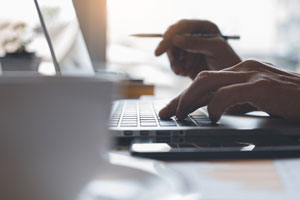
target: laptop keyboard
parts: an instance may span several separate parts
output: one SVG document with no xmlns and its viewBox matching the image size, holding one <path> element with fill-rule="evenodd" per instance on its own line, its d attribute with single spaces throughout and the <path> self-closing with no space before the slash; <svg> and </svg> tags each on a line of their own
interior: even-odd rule
<svg viewBox="0 0 300 200">
<path fill-rule="evenodd" d="M 163 120 L 158 116 L 159 110 L 166 105 L 161 103 L 150 101 L 122 101 L 118 103 L 118 104 L 114 112 L 111 117 L 110 123 L 110 127 L 126 127 L 130 128 L 139 127 L 145 128 L 148 127 L 168 127 L 187 126 L 191 127 L 200 126 L 207 126 L 211 125 L 211 121 L 202 113 L 191 114 L 187 118 L 183 120 L 179 120 L 174 117 L 168 120 Z"/>
</svg>

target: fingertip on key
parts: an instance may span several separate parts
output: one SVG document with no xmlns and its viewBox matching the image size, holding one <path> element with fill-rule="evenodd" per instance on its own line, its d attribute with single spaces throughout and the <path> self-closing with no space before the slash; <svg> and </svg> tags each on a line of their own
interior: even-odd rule
<svg viewBox="0 0 300 200">
<path fill-rule="evenodd" d="M 159 112 L 159 117 L 162 119 L 168 119 L 172 116 L 169 116 L 168 111 L 166 107 L 162 108 Z"/>
</svg>

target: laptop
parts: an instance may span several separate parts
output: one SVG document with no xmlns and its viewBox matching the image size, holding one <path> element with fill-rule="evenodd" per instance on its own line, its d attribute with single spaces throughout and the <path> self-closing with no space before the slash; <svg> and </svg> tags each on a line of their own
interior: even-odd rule
<svg viewBox="0 0 300 200">
<path fill-rule="evenodd" d="M 212 124 L 208 117 L 207 111 L 205 108 L 201 108 L 188 116 L 185 120 L 179 121 L 174 117 L 168 120 L 161 120 L 158 115 L 159 110 L 169 101 L 157 100 L 118 100 L 113 103 L 110 123 L 109 125 L 111 134 L 116 137 L 121 138 L 147 137 L 192 136 L 196 136 L 208 134 L 230 134 L 232 130 L 249 131 L 263 130 L 266 133 L 275 131 L 286 134 L 298 134 L 300 129 L 299 125 L 292 124 L 283 120 L 276 118 L 272 118 L 261 112 L 240 116 L 224 115 L 217 124 Z M 38 0 L 35 0 L 41 22 L 52 56 L 56 71 L 59 73 L 63 73 L 63 66 L 56 58 L 56 49 L 53 45 L 53 39 L 49 33 L 46 26 L 43 15 L 39 7 Z M 79 35 L 81 51 L 86 53 L 73 57 L 75 63 L 83 69 L 94 70 L 87 52 L 87 50 L 81 31 L 79 31 Z M 68 13 L 72 13 L 73 18 L 73 22 L 79 26 L 79 24 L 74 5 L 76 6 L 75 0 L 71 1 L 72 0 L 60 0 L 59 3 L 64 5 L 68 9 Z M 80 62 L 80 60 L 84 60 L 88 62 Z"/>
</svg>

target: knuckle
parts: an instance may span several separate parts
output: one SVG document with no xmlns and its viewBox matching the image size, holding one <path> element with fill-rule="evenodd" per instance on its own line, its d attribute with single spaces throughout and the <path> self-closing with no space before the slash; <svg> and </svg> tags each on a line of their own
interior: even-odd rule
<svg viewBox="0 0 300 200">
<path fill-rule="evenodd" d="M 173 36 L 177 33 L 182 31 L 183 30 L 184 30 L 187 25 L 188 23 L 189 25 L 189 20 L 185 19 L 181 19 L 183 20 L 180 20 L 176 23 L 170 26 L 169 27 L 165 33 L 163 37 L 164 39 L 168 39 Z"/>
<path fill-rule="evenodd" d="M 205 26 L 209 28 L 211 32 L 219 33 L 220 31 L 218 27 L 215 23 L 212 22 L 207 20 L 203 20 L 202 22 Z"/>
<path fill-rule="evenodd" d="M 247 70 L 252 70 L 254 69 L 261 64 L 259 61 L 251 59 L 250 59 L 243 61 L 240 65 L 236 66 L 240 69 Z"/>
<path fill-rule="evenodd" d="M 222 97 L 226 96 L 227 92 L 228 94 L 228 89 L 226 88 L 221 88 L 217 90 L 214 96 L 215 96 L 215 99 L 220 99 Z"/>
<path fill-rule="evenodd" d="M 202 71 L 197 74 L 196 78 L 197 80 L 205 78 L 209 76 L 210 75 L 210 71 L 204 70 L 206 71 Z"/>
<path fill-rule="evenodd" d="M 264 78 L 263 78 L 259 79 L 259 80 L 255 82 L 254 87 L 258 87 L 263 88 L 268 87 L 272 85 L 272 81 L 268 79 Z"/>
<path fill-rule="evenodd" d="M 215 23 L 208 20 L 203 20 L 203 24 L 204 23 L 214 28 L 217 28 L 217 25 Z"/>
<path fill-rule="evenodd" d="M 269 62 L 263 62 L 264 64 L 275 67 L 275 65 Z"/>
<path fill-rule="evenodd" d="M 257 60 L 249 59 L 244 61 L 243 62 L 244 65 L 249 65 L 247 66 L 252 65 L 257 65 L 259 62 Z"/>
<path fill-rule="evenodd" d="M 188 23 L 190 21 L 186 19 L 182 19 L 178 21 L 177 24 L 180 25 L 184 25 Z"/>
<path fill-rule="evenodd" d="M 251 70 L 250 70 L 246 72 L 242 72 L 245 73 L 248 77 L 249 81 L 252 80 L 259 80 L 263 77 L 261 73 L 257 71 Z"/>
</svg>

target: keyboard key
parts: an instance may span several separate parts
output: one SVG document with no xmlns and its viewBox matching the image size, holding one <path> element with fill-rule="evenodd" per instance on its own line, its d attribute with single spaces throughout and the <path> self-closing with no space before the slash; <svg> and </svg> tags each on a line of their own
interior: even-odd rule
<svg viewBox="0 0 300 200">
<path fill-rule="evenodd" d="M 208 119 L 195 119 L 196 123 L 200 126 L 216 126 L 218 125 L 213 123 Z"/>
<path fill-rule="evenodd" d="M 150 124 L 156 124 L 154 125 L 158 124 L 154 121 L 152 122 L 140 122 L 140 124 L 145 124 L 143 125 Z"/>
<path fill-rule="evenodd" d="M 211 122 L 211 120 L 207 118 L 208 119 L 194 119 L 195 121 L 204 122 Z"/>
<path fill-rule="evenodd" d="M 172 120 L 160 120 L 159 123 L 160 126 L 177 126 L 177 124 Z"/>
<path fill-rule="evenodd" d="M 137 121 L 122 121 L 121 124 L 137 124 Z"/>
<path fill-rule="evenodd" d="M 123 117 L 122 121 L 137 121 L 137 119 L 133 119 L 132 117 L 132 119 L 124 118 Z"/>
<path fill-rule="evenodd" d="M 137 124 L 121 124 L 121 127 L 137 127 Z"/>
<path fill-rule="evenodd" d="M 152 115 L 140 115 L 140 118 L 154 118 L 156 116 Z"/>
<path fill-rule="evenodd" d="M 123 118 L 122 122 L 137 122 L 139 120 L 135 119 L 131 119 L 131 120 L 126 119 L 124 120 Z"/>
<path fill-rule="evenodd" d="M 191 119 L 187 117 L 188 118 L 186 118 L 183 120 L 178 120 L 177 123 L 181 126 L 197 126 Z"/>
<path fill-rule="evenodd" d="M 138 123 L 137 122 L 131 123 L 133 122 L 129 123 L 121 123 L 121 125 L 132 125 L 136 126 Z"/>
<path fill-rule="evenodd" d="M 209 118 L 205 115 L 190 115 L 190 117 L 192 117 L 194 119 L 207 119 Z"/>
<path fill-rule="evenodd" d="M 152 121 L 156 122 L 157 121 L 153 118 L 154 119 L 140 119 L 140 121 L 143 121 L 147 122 L 148 121 Z"/>
<path fill-rule="evenodd" d="M 144 120 L 151 119 L 155 119 L 155 117 L 140 117 L 140 119 L 146 119 Z"/>
<path fill-rule="evenodd" d="M 144 124 L 139 125 L 142 127 L 157 127 L 157 125 L 155 124 L 145 124 L 147 125 Z"/>
<path fill-rule="evenodd" d="M 158 125 L 155 123 L 141 123 L 140 126 L 145 127 L 155 127 Z"/>
<path fill-rule="evenodd" d="M 140 120 L 140 123 L 156 123 L 156 120 L 147 121 L 143 120 Z"/>
<path fill-rule="evenodd" d="M 156 120 L 154 119 L 140 119 L 141 122 L 156 122 Z"/>
</svg>

